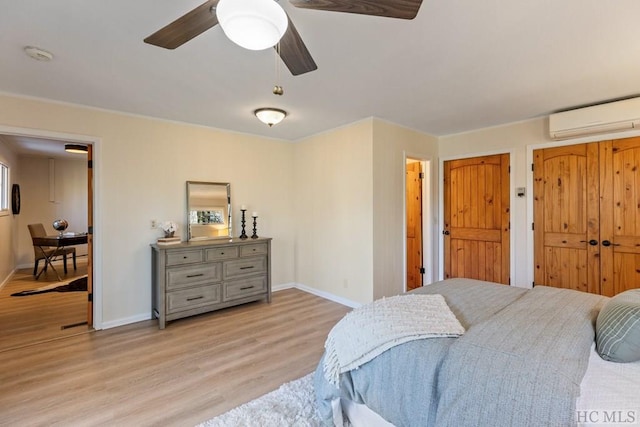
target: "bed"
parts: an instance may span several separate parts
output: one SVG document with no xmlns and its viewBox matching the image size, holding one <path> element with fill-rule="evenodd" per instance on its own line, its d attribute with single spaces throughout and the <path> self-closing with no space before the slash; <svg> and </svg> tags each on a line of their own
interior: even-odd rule
<svg viewBox="0 0 640 427">
<path fill-rule="evenodd" d="M 628 291 L 612 299 L 582 292 L 538 286 L 531 290 L 466 279 L 448 279 L 405 294 L 442 295 L 448 307 L 465 331 L 460 336 L 408 340 L 384 350 L 369 361 L 343 372 L 333 381 L 327 373 L 326 351 L 316 370 L 314 381 L 319 415 L 324 426 L 342 426 L 346 418 L 355 426 L 543 426 L 640 425 L 640 290 Z M 619 330 L 611 331 L 612 320 L 605 325 L 604 314 L 619 313 L 619 306 L 631 307 L 624 321 L 625 335 L 621 337 Z M 603 331 L 596 347 L 596 326 Z M 615 339 L 602 342 L 611 336 Z"/>
</svg>

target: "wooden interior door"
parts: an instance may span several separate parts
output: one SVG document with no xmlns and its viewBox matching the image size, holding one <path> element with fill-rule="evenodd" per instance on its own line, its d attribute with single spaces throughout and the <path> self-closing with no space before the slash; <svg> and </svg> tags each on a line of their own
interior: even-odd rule
<svg viewBox="0 0 640 427">
<path fill-rule="evenodd" d="M 87 323 L 89 327 L 93 327 L 93 188 L 92 149 L 92 145 L 88 144 L 88 154 L 87 152 L 88 166 L 88 218 L 87 223 L 88 227 L 87 232 L 87 249 L 88 253 L 87 266 L 87 291 L 88 296 L 87 319 Z"/>
<path fill-rule="evenodd" d="M 593 143 L 534 150 L 534 283 L 595 293 L 600 293 L 599 248 L 598 222 L 599 212 L 599 175 L 598 146 Z"/>
<path fill-rule="evenodd" d="M 423 235 L 422 224 L 423 220 L 422 211 L 422 189 L 423 173 L 421 167 L 421 162 L 417 161 L 406 164 L 406 220 L 407 228 L 406 233 L 407 273 L 407 290 L 411 290 L 423 286 Z"/>
<path fill-rule="evenodd" d="M 509 154 L 499 154 L 444 162 L 444 256 L 445 278 L 462 277 L 509 284 L 510 278 L 510 213 Z"/>
<path fill-rule="evenodd" d="M 600 219 L 600 254 L 602 274 L 601 293 L 607 296 L 612 296 L 629 289 L 640 287 L 640 137 L 599 142 L 601 168 L 600 172 L 601 192 Z"/>
</svg>

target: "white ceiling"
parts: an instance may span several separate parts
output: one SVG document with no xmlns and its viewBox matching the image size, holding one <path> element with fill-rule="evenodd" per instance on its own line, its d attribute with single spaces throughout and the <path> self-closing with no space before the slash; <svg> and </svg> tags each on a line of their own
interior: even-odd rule
<svg viewBox="0 0 640 427">
<path fill-rule="evenodd" d="M 282 63 L 280 83 L 286 92 L 281 98 L 270 93 L 276 80 L 274 49 L 256 52 L 245 50 L 229 42 L 218 25 L 173 51 L 142 43 L 144 38 L 205 1 L 201 0 L 19 0 L 0 0 L 0 91 L 50 99 L 294 141 L 310 135 L 373 116 L 434 135 L 445 135 L 537 117 L 554 111 L 640 94 L 640 0 L 424 0 L 416 19 L 410 21 L 294 8 L 287 0 L 280 0 L 318 65 L 318 70 L 294 78 Z M 291 114 L 280 124 L 270 129 L 251 115 L 254 109 L 267 106 L 283 108 Z M 55 59 L 48 63 L 32 60 L 21 50 L 28 44 L 53 52 Z"/>
</svg>

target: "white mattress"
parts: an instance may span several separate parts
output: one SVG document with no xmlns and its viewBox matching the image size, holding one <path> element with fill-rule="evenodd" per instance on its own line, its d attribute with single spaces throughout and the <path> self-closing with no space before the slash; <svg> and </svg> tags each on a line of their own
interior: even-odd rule
<svg viewBox="0 0 640 427">
<path fill-rule="evenodd" d="M 615 427 L 630 426 L 640 426 L 640 362 L 628 363 L 618 363 L 605 361 L 595 352 L 595 342 L 591 349 L 589 364 L 581 385 L 581 394 L 576 403 L 578 427 L 599 426 Z M 341 401 L 342 408 L 344 413 L 354 427 L 394 427 L 366 406 L 350 401 Z"/>
</svg>

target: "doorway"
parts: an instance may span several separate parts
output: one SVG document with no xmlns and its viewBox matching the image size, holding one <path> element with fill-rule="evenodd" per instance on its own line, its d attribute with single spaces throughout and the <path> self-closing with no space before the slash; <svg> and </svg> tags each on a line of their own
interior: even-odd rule
<svg viewBox="0 0 640 427">
<path fill-rule="evenodd" d="M 406 259 L 407 263 L 406 268 L 406 290 L 408 291 L 423 286 L 423 277 L 425 270 L 423 266 L 423 201 L 422 197 L 424 174 L 421 162 L 419 160 L 407 158 L 406 167 Z"/>
<path fill-rule="evenodd" d="M 405 291 L 415 289 L 433 282 L 433 252 L 431 246 L 432 232 L 429 226 L 431 219 L 430 209 L 431 189 L 430 171 L 431 161 L 423 158 L 405 155 L 404 207 L 405 219 L 404 223 L 405 277 Z"/>
<path fill-rule="evenodd" d="M 12 128 L 0 127 L 0 133 L 4 136 L 1 142 L 16 154 L 14 166 L 16 173 L 14 182 L 27 184 L 32 197 L 40 198 L 45 215 L 37 215 L 41 208 L 32 204 L 31 210 L 25 210 L 25 202 L 20 215 L 12 217 L 13 240 L 21 242 L 15 246 L 14 268 L 19 267 L 3 286 L 1 303 L 9 310 L 2 310 L 7 315 L 3 337 L 10 338 L 10 343 L 3 339 L 2 351 L 8 344 L 14 348 L 93 330 L 94 320 L 93 298 L 94 278 L 93 223 L 94 187 L 94 141 L 69 135 Z M 33 276 L 33 263 L 28 260 L 31 243 L 26 224 L 43 222 L 48 234 L 52 234 L 50 218 L 58 218 L 60 212 L 70 223 L 68 231 L 87 232 L 87 255 L 83 256 L 79 253 L 76 271 L 69 265 L 68 273 L 62 274 L 62 264 L 56 266 L 63 279 L 60 283 L 51 268 L 36 281 Z M 52 287 L 79 279 L 85 275 L 87 292 L 55 292 L 19 297 L 11 297 L 12 292 Z M 87 146 L 87 154 L 74 160 L 61 155 L 60 160 L 52 161 L 53 155 L 46 152 L 59 150 L 63 154 L 65 142 L 77 143 Z M 67 217 L 63 207 L 53 195 L 57 187 L 50 184 L 52 175 L 62 187 L 60 191 L 69 206 L 66 212 L 76 219 Z M 85 211 L 81 221 L 77 214 L 78 199 L 85 199 Z M 48 162 L 49 170 L 42 178 L 33 176 L 37 168 L 46 167 Z M 60 177 L 56 175 L 61 167 L 70 170 Z M 71 191 L 76 195 L 71 198 L 76 202 L 68 201 Z M 22 185 L 24 203 L 26 186 Z M 83 185 L 74 184 L 81 180 L 86 180 Z M 26 164 L 23 156 L 30 159 Z M 27 240 L 30 244 L 26 250 Z"/>
</svg>

